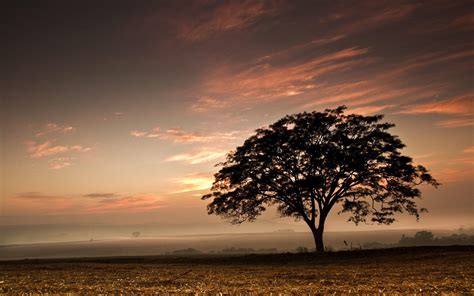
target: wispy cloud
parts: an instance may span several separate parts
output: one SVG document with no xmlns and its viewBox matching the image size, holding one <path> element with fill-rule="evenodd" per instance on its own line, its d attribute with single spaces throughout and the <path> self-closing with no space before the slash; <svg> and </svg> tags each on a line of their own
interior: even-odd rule
<svg viewBox="0 0 474 296">
<path fill-rule="evenodd" d="M 277 13 L 277 8 L 276 1 L 258 1 L 231 1 L 227 2 L 223 1 L 211 1 L 207 3 L 199 3 L 198 8 L 200 11 L 195 14 L 177 20 L 178 38 L 186 41 L 195 42 L 215 37 L 225 32 L 244 29 L 254 24 L 262 17 Z M 203 7 L 207 10 L 202 11 Z"/>
<path fill-rule="evenodd" d="M 86 194 L 82 195 L 85 197 L 94 198 L 116 198 L 121 196 L 115 193 L 88 193 L 90 194 Z"/>
<path fill-rule="evenodd" d="M 50 168 L 53 169 L 58 170 L 72 165 L 72 158 L 68 157 L 56 157 L 49 160 L 48 161 Z"/>
<path fill-rule="evenodd" d="M 460 118 L 456 119 L 453 119 L 440 121 L 436 123 L 437 126 L 445 128 L 452 128 L 465 127 L 474 126 L 474 118 Z"/>
<path fill-rule="evenodd" d="M 352 10 L 347 8 L 343 11 L 329 16 L 338 16 L 336 17 L 325 17 L 326 22 L 330 22 L 333 21 L 339 24 L 334 31 L 335 34 L 342 33 L 350 35 L 362 32 L 366 32 L 370 30 L 381 26 L 385 24 L 398 21 L 406 17 L 415 11 L 417 4 L 406 2 L 400 2 L 395 5 L 389 5 L 385 2 L 379 1 L 357 1 L 357 9 Z"/>
<path fill-rule="evenodd" d="M 474 54 L 470 51 L 419 54 L 401 61 L 396 65 L 385 65 L 375 74 L 366 77 L 364 74 L 357 76 L 357 80 L 337 84 L 331 83 L 320 85 L 315 89 L 314 97 L 311 101 L 304 104 L 304 108 L 312 108 L 316 106 L 328 104 L 342 103 L 351 106 L 356 106 L 368 104 L 385 105 L 393 105 L 393 107 L 399 107 L 401 102 L 417 101 L 429 99 L 440 96 L 446 92 L 446 85 L 433 82 L 414 86 L 407 86 L 405 80 L 406 75 L 416 75 L 419 70 L 426 69 L 440 63 L 444 63 L 455 60 L 461 60 L 470 58 Z M 460 101 L 469 102 L 466 98 L 459 98 Z M 407 110 L 414 106 L 404 107 L 402 111 Z"/>
<path fill-rule="evenodd" d="M 463 150 L 463 154 L 464 153 L 474 154 L 474 146 L 471 146 L 466 148 Z"/>
<path fill-rule="evenodd" d="M 176 178 L 172 181 L 177 185 L 179 189 L 171 193 L 178 193 L 189 192 L 194 191 L 209 190 L 214 180 L 212 174 L 208 173 L 193 173 L 195 174 L 190 174 L 183 177 Z"/>
<path fill-rule="evenodd" d="M 229 102 L 221 100 L 208 96 L 200 96 L 191 107 L 191 110 L 197 112 L 203 112 L 214 109 L 221 109 L 226 107 L 229 106 Z"/>
<path fill-rule="evenodd" d="M 459 158 L 455 159 L 456 162 L 464 164 L 468 164 L 473 165 L 474 163 L 474 146 L 470 146 L 470 147 L 465 148 L 462 152 L 461 156 Z"/>
<path fill-rule="evenodd" d="M 316 79 L 326 74 L 347 70 L 367 61 L 361 58 L 368 53 L 368 48 L 351 47 L 345 49 L 308 58 L 290 62 L 285 59 L 279 60 L 274 60 L 278 55 L 257 62 L 244 68 L 239 67 L 235 69 L 231 66 L 226 66 L 215 70 L 204 82 L 203 91 L 213 98 L 213 104 L 202 100 L 195 102 L 193 106 L 193 110 L 206 110 L 210 108 L 246 103 L 264 102 L 271 100 L 277 100 L 316 91 L 317 87 Z"/>
<path fill-rule="evenodd" d="M 35 136 L 37 137 L 41 137 L 50 134 L 56 134 L 54 133 L 61 134 L 65 134 L 74 131 L 74 127 L 67 125 L 62 125 L 54 123 L 47 123 L 42 127 L 40 131 L 37 132 Z"/>
<path fill-rule="evenodd" d="M 349 108 L 348 112 L 351 113 L 364 115 L 377 113 L 385 109 L 393 107 L 395 105 L 369 105 L 367 106 L 363 106 L 355 108 Z"/>
<path fill-rule="evenodd" d="M 377 106 L 393 107 L 396 106 L 395 100 L 400 98 L 409 99 L 429 98 L 438 94 L 438 91 L 431 86 L 403 87 L 394 85 L 394 81 L 384 81 L 376 78 L 371 81 L 365 80 L 338 84 L 334 84 L 320 87 L 314 99 L 304 104 L 304 108 L 312 108 L 319 106 L 330 104 L 346 104 L 352 107 L 369 104 L 378 104 Z"/>
<path fill-rule="evenodd" d="M 169 129 L 162 131 L 158 126 L 149 131 L 134 131 L 130 132 L 131 136 L 139 138 L 155 138 L 163 140 L 171 140 L 175 142 L 210 142 L 217 141 L 234 140 L 239 132 L 235 131 L 228 132 L 224 133 L 220 132 L 200 133 L 196 132 L 188 132 L 178 128 Z"/>
<path fill-rule="evenodd" d="M 90 147 L 74 144 L 74 145 L 58 143 L 58 142 L 62 142 L 70 136 L 69 134 L 75 131 L 77 129 L 69 125 L 65 125 L 54 123 L 47 123 L 37 132 L 35 134 L 35 139 L 26 142 L 27 154 L 32 159 L 46 158 L 48 164 L 51 169 L 56 170 L 62 169 L 73 165 L 73 158 L 70 154 L 77 154 L 91 151 Z"/>
<path fill-rule="evenodd" d="M 449 183 L 460 182 L 468 180 L 472 180 L 474 176 L 474 171 L 471 166 L 471 168 L 463 167 L 465 168 L 453 167 L 446 167 L 437 172 L 436 175 L 436 179 L 442 183 Z"/>
<path fill-rule="evenodd" d="M 449 28 L 455 28 L 459 29 L 463 31 L 474 31 L 474 13 L 471 9 L 467 14 L 460 16 L 459 16 L 452 21 L 448 27 Z"/>
<path fill-rule="evenodd" d="M 190 164 L 197 164 L 216 160 L 224 157 L 227 152 L 226 150 L 218 150 L 214 148 L 203 148 L 187 153 L 183 153 L 174 155 L 165 159 L 165 161 L 174 162 L 172 161 L 183 162 Z"/>
<path fill-rule="evenodd" d="M 474 114 L 474 93 L 468 93 L 462 95 L 445 100 L 415 105 L 409 106 L 404 109 L 399 113 L 410 114 L 437 113 L 449 114 L 472 115 Z"/>
<path fill-rule="evenodd" d="M 57 145 L 52 142 L 54 141 L 47 141 L 40 143 L 33 141 L 29 141 L 27 144 L 27 148 L 30 158 L 39 158 L 47 156 L 51 156 L 68 152 L 77 152 L 81 153 L 90 151 L 92 149 L 88 147 L 84 147 L 80 145 Z"/>
<path fill-rule="evenodd" d="M 17 195 L 16 194 L 16 198 L 24 199 L 28 200 L 37 201 L 58 200 L 70 199 L 68 197 L 56 195 L 51 195 L 43 194 L 39 192 L 25 192 Z"/>
<path fill-rule="evenodd" d="M 321 37 L 322 38 L 317 38 L 307 42 L 300 43 L 285 49 L 270 53 L 256 60 L 258 62 L 263 62 L 283 58 L 287 59 L 289 57 L 297 56 L 304 50 L 315 50 L 320 47 L 336 42 L 346 37 L 345 35 L 341 34 L 341 35 Z"/>
<path fill-rule="evenodd" d="M 133 194 L 99 193 L 93 193 L 82 195 L 50 195 L 37 192 L 24 192 L 14 197 L 30 203 L 38 204 L 48 202 L 49 214 L 66 213 L 73 212 L 77 214 L 86 213 L 97 213 L 120 212 L 126 211 L 135 212 L 144 212 L 160 208 L 165 206 L 160 197 L 154 194 L 147 193 Z"/>
<path fill-rule="evenodd" d="M 105 197 L 93 205 L 85 207 L 84 211 L 90 213 L 118 212 L 124 211 L 131 212 L 142 212 L 154 210 L 160 208 L 164 206 L 161 202 L 159 197 L 153 194 L 140 194 L 136 195 L 133 195 L 113 198 Z"/>
</svg>

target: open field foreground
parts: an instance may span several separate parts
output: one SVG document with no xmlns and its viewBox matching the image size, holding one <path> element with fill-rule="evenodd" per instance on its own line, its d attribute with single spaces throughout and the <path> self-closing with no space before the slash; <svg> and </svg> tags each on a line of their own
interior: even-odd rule
<svg viewBox="0 0 474 296">
<path fill-rule="evenodd" d="M 231 294 L 308 293 L 312 294 L 341 292 L 342 293 L 444 293 L 474 293 L 474 246 L 455 246 L 451 247 L 425 247 L 331 253 L 323 255 L 305 254 L 292 254 L 229 256 L 208 255 L 181 257 L 167 256 L 28 260 L 16 261 L 5 261 L 0 263 L 0 290 L 4 293 L 121 293 L 188 293 Z"/>
</svg>

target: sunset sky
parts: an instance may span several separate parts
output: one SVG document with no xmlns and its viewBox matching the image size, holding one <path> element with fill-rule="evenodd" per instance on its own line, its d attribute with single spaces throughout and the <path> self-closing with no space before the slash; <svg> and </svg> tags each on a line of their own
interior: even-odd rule
<svg viewBox="0 0 474 296">
<path fill-rule="evenodd" d="M 472 1 L 124 1 L 47 1 L 12 1 L 3 5 L 2 19 L 7 21 L 2 40 L 1 113 L 1 165 L 0 224 L 109 223 L 220 224 L 222 219 L 206 215 L 206 201 L 199 200 L 210 186 L 215 166 L 229 151 L 242 143 L 257 128 L 270 124 L 286 114 L 330 108 L 345 104 L 351 112 L 363 114 L 384 113 L 387 120 L 398 125 L 392 130 L 408 145 L 404 152 L 426 167 L 443 184 L 439 189 L 425 188 L 420 204 L 429 210 L 418 223 L 413 217 L 400 216 L 396 228 L 441 228 L 474 227 L 473 187 L 474 175 L 473 35 L 474 18 Z M 328 220 L 328 230 L 356 230 L 345 218 L 334 215 Z M 292 225 L 291 220 L 280 220 L 274 211 L 268 211 L 261 220 Z M 362 229 L 383 229 L 374 225 Z"/>
</svg>

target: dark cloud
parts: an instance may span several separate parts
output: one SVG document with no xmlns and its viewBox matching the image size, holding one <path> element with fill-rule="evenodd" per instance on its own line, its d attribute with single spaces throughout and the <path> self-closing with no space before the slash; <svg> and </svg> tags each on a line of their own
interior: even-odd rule
<svg viewBox="0 0 474 296">
<path fill-rule="evenodd" d="M 68 199 L 68 197 L 64 196 L 51 195 L 43 194 L 39 192 L 25 192 L 17 195 L 15 196 L 18 198 L 32 200 L 53 200 Z"/>
<path fill-rule="evenodd" d="M 116 198 L 120 196 L 114 193 L 91 193 L 83 195 L 84 197 L 95 198 Z"/>
</svg>

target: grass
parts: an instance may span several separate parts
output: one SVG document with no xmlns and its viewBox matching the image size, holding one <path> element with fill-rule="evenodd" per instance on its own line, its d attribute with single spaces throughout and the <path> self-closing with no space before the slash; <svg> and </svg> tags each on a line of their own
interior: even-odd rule
<svg viewBox="0 0 474 296">
<path fill-rule="evenodd" d="M 6 293 L 147 293 L 264 294 L 274 293 L 293 294 L 358 293 L 474 293 L 474 246 L 453 246 L 451 247 L 421 247 L 339 252 L 319 255 L 313 254 L 284 254 L 233 256 L 201 255 L 184 257 L 168 256 L 83 258 L 72 259 L 43 259 L 0 262 L 0 291 Z"/>
</svg>

